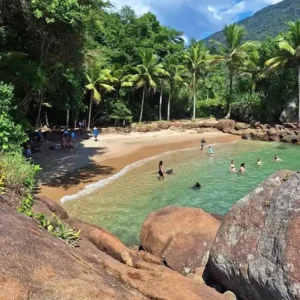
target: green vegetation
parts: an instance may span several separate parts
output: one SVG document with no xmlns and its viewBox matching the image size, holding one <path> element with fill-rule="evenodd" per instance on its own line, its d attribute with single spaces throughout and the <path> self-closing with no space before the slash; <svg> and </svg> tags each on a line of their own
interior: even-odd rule
<svg viewBox="0 0 300 300">
<path fill-rule="evenodd" d="M 11 151 L 26 139 L 25 131 L 44 125 L 65 125 L 73 124 L 83 119 L 87 119 L 88 129 L 96 125 L 125 124 L 129 122 L 158 121 L 180 118 L 193 118 L 209 116 L 223 117 L 227 115 L 242 121 L 257 118 L 266 122 L 276 122 L 287 103 L 298 95 L 295 58 L 298 44 L 291 32 L 282 34 L 277 38 L 267 38 L 259 42 L 245 41 L 253 29 L 235 24 L 226 26 L 221 34 L 222 38 L 208 46 L 204 43 L 193 40 L 187 47 L 181 37 L 183 33 L 161 25 L 154 14 L 150 13 L 137 17 L 132 9 L 126 6 L 118 12 L 112 11 L 110 3 L 102 0 L 70 1 L 24 0 L 21 8 L 17 0 L 0 2 L 0 41 L 1 49 L 0 64 L 1 68 L 0 75 L 0 146 L 2 150 Z M 297 10 L 299 4 L 291 0 L 286 0 L 279 4 L 266 8 L 255 16 L 272 16 L 272 22 L 278 19 L 277 11 Z M 285 57 L 290 54 L 286 68 L 278 68 L 277 59 Z M 275 72 L 266 72 L 269 66 Z"/>
</svg>

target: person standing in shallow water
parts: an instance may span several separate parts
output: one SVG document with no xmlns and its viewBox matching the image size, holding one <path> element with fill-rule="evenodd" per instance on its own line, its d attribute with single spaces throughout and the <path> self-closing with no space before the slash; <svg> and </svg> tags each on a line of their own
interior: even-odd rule
<svg viewBox="0 0 300 300">
<path fill-rule="evenodd" d="M 160 161 L 159 164 L 159 171 L 158 171 L 160 178 L 160 180 L 163 180 L 164 178 L 164 174 L 163 161 Z"/>
<path fill-rule="evenodd" d="M 241 164 L 239 172 L 242 174 L 246 173 L 245 172 L 245 163 L 244 163 L 242 164 Z"/>
<path fill-rule="evenodd" d="M 206 144 L 206 140 L 203 138 L 202 137 L 201 144 L 201 150 L 203 151 Z"/>
</svg>

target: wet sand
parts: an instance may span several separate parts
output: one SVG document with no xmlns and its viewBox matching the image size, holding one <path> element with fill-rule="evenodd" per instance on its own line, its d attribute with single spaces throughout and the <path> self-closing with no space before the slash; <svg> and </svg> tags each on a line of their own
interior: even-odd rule
<svg viewBox="0 0 300 300">
<path fill-rule="evenodd" d="M 92 139 L 87 140 L 83 140 L 77 143 L 75 153 L 55 152 L 47 150 L 49 145 L 47 143 L 42 149 L 42 154 L 36 157 L 36 162 L 44 169 L 39 176 L 40 188 L 39 193 L 57 202 L 64 196 L 74 194 L 83 189 L 86 185 L 106 178 L 118 172 L 126 166 L 137 161 L 166 152 L 189 148 L 200 147 L 200 140 L 205 137 L 207 144 L 224 143 L 238 141 L 240 137 L 218 132 L 211 132 L 202 134 L 198 134 L 194 131 L 178 132 L 173 132 L 168 130 L 160 132 L 143 134 L 144 133 L 132 133 L 128 135 L 108 135 L 100 137 L 98 143 Z"/>
</svg>

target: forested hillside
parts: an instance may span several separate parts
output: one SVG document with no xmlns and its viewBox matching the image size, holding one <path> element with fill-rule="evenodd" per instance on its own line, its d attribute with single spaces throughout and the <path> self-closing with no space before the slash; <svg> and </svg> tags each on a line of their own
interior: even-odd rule
<svg viewBox="0 0 300 300">
<path fill-rule="evenodd" d="M 248 40 L 257 40 L 261 41 L 270 36 L 273 37 L 277 36 L 281 32 L 285 32 L 288 28 L 287 23 L 290 21 L 296 21 L 300 16 L 300 0 L 284 0 L 274 5 L 271 5 L 261 10 L 252 16 L 237 23 L 246 29 L 247 33 L 245 39 Z M 223 41 L 223 36 L 222 32 L 218 32 L 206 39 L 214 39 L 219 41 Z"/>
</svg>

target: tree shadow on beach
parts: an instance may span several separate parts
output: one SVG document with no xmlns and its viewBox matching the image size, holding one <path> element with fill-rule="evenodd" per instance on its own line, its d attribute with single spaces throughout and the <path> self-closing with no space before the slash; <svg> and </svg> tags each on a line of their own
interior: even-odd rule
<svg viewBox="0 0 300 300">
<path fill-rule="evenodd" d="M 108 176 L 113 174 L 115 170 L 112 166 L 104 166 L 95 162 L 95 158 L 99 157 L 107 152 L 107 148 L 101 146 L 101 142 L 91 142 L 90 147 L 88 147 L 83 143 L 83 139 L 79 138 L 75 144 L 74 142 L 74 151 L 73 149 L 69 152 L 65 151 L 61 151 L 59 136 L 53 135 L 54 136 L 44 142 L 41 147 L 41 152 L 33 154 L 33 159 L 34 163 L 39 165 L 43 170 L 37 175 L 38 183 L 47 186 L 67 189 L 73 186 L 75 186 L 81 183 L 88 184 L 94 181 L 96 176 Z"/>
<path fill-rule="evenodd" d="M 44 185 L 51 187 L 58 187 L 62 188 L 67 189 L 73 186 L 78 185 L 82 183 L 87 184 L 94 182 L 95 181 L 93 179 L 97 176 L 108 176 L 113 174 L 115 170 L 116 169 L 110 166 L 105 166 L 94 164 L 89 165 L 89 166 L 78 169 L 71 173 L 64 174 L 64 175 L 53 178 L 52 178 L 48 181 L 44 181 L 43 184 Z"/>
</svg>

